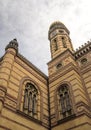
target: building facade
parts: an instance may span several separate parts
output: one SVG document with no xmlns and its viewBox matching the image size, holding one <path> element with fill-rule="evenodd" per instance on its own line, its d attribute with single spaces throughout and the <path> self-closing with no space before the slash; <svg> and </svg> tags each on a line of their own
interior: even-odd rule
<svg viewBox="0 0 91 130">
<path fill-rule="evenodd" d="M 42 72 L 34 65 L 19 53 L 18 49 L 18 43 L 16 39 L 9 42 L 5 49 L 5 53 L 0 59 L 0 130 L 91 130 L 91 43 L 90 41 L 74 52 L 71 40 L 69 35 L 70 33 L 64 24 L 58 21 L 51 24 L 49 29 L 48 36 L 50 43 L 51 60 L 48 64 L 48 77 Z"/>
</svg>

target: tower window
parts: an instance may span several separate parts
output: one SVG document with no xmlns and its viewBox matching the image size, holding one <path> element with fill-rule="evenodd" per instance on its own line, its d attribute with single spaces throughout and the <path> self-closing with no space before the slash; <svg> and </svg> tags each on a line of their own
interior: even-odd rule
<svg viewBox="0 0 91 130">
<path fill-rule="evenodd" d="M 60 33 L 64 33 L 64 31 L 63 30 L 59 30 Z"/>
<path fill-rule="evenodd" d="M 81 59 L 81 63 L 84 64 L 88 63 L 87 62 L 87 60 L 88 59 L 85 58 Z"/>
<path fill-rule="evenodd" d="M 64 37 L 62 37 L 62 43 L 64 48 L 67 48 L 66 42 Z"/>
<path fill-rule="evenodd" d="M 57 41 L 58 40 L 54 39 L 54 50 L 57 51 L 58 49 Z"/>
<path fill-rule="evenodd" d="M 30 83 L 27 83 L 25 88 L 24 95 L 24 106 L 23 104 L 24 111 L 25 111 L 32 116 L 34 116 L 37 112 L 37 94 L 38 92 L 34 85 Z"/>
<path fill-rule="evenodd" d="M 57 69 L 60 69 L 62 67 L 62 63 L 58 63 L 56 66 Z"/>
<path fill-rule="evenodd" d="M 60 87 L 58 91 L 59 95 L 59 103 L 61 110 L 61 114 L 63 115 L 63 119 L 64 118 L 68 116 L 71 115 L 72 111 L 71 103 L 70 96 L 69 92 L 68 87 L 67 85 L 64 85 L 60 86 Z"/>
</svg>

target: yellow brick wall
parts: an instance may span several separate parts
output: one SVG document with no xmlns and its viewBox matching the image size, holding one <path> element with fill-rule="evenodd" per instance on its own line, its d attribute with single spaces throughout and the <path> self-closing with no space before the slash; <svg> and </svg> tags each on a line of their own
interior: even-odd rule
<svg viewBox="0 0 91 130">
<path fill-rule="evenodd" d="M 53 55 L 54 59 L 48 63 L 48 67 L 49 77 L 46 76 L 30 63 L 23 57 L 19 54 L 17 54 L 15 50 L 13 48 L 9 48 L 7 49 L 2 61 L 0 63 L 0 130 L 7 130 L 5 129 L 12 130 L 48 130 L 49 124 L 49 106 L 50 108 L 50 114 L 52 130 L 70 130 L 68 129 L 77 130 L 90 130 L 91 128 L 91 119 L 89 118 L 90 112 L 91 88 L 91 58 L 91 54 L 87 54 L 87 58 L 89 59 L 87 64 L 83 65 L 80 63 L 81 59 L 80 57 L 80 59 L 76 61 L 72 53 L 68 50 L 64 51 L 65 49 L 63 51 L 61 44 L 60 35 L 57 40 L 59 40 L 59 46 L 60 50 L 59 50 L 54 53 L 54 50 L 52 50 Z M 34 118 L 29 115 L 25 110 L 25 112 L 23 111 L 24 95 L 25 86 L 27 82 L 31 82 L 38 89 L 37 106 L 37 115 L 34 116 Z M 57 91 L 61 84 L 68 84 L 72 107 L 72 115 L 75 117 L 61 123 L 60 122 L 63 118 L 62 114 L 59 112 L 61 111 L 59 105 L 59 97 Z M 69 45 L 69 39 L 65 39 L 67 40 L 67 46 L 71 51 L 73 46 Z M 63 66 L 58 69 L 57 70 L 57 66 L 60 62 Z M 48 84 L 49 86 L 49 98 L 48 95 Z M 61 54 L 60 51 L 64 52 Z M 61 55 L 60 56 L 56 57 L 57 55 Z M 47 101 L 50 100 L 50 102 Z"/>
<path fill-rule="evenodd" d="M 91 52 L 90 52 L 86 54 L 82 57 L 77 60 L 77 61 L 79 65 L 80 71 L 81 69 L 81 75 L 83 79 L 84 84 L 87 92 L 87 94 L 90 100 L 91 100 Z M 82 59 L 85 58 L 87 59 L 87 62 L 84 64 L 81 63 L 81 59 Z"/>
<path fill-rule="evenodd" d="M 27 118 L 22 117 L 22 116 L 15 113 L 7 109 L 3 108 L 2 113 L 0 120 L 0 126 L 4 126 L 8 129 L 13 130 L 30 130 L 28 129 L 33 130 L 37 130 L 39 129 L 44 130 L 48 130 L 44 127 L 43 127 L 40 125 L 32 121 Z M 1 127 L 0 129 L 1 130 Z"/>
<path fill-rule="evenodd" d="M 1 62 L 0 75 L 0 85 L 1 87 L 5 87 L 7 90 L 3 98 L 4 98 L 4 102 L 3 106 L 1 102 L 0 101 L 0 106 L 1 114 L 2 118 L 0 118 L 0 124 L 1 128 L 0 129 L 5 129 L 4 126 L 4 125 L 11 130 L 30 130 L 28 129 L 35 130 L 39 129 L 44 130 L 48 129 L 43 126 L 46 125 L 44 126 L 48 127 L 49 124 L 48 120 L 49 116 L 48 109 L 48 92 L 47 79 L 47 75 L 46 77 L 41 75 L 41 74 L 31 67 L 18 56 L 16 54 L 15 50 L 10 48 L 7 51 L 3 58 L 3 61 Z M 36 117 L 33 117 L 37 120 L 41 121 L 42 124 L 44 124 L 45 125 L 36 124 L 34 120 L 34 122 L 30 119 L 28 117 L 26 118 L 18 113 L 17 114 L 17 109 L 23 112 L 24 93 L 25 85 L 27 82 L 31 82 L 35 85 L 38 90 L 38 108 L 37 113 L 38 113 Z M 19 99 L 20 98 L 22 99 Z"/>
<path fill-rule="evenodd" d="M 91 130 L 91 119 L 88 117 L 84 115 L 82 116 L 77 118 L 66 122 L 59 125 L 51 129 L 54 130 L 62 130 L 60 129 L 65 130 L 71 130 L 69 129 L 74 130 Z"/>
<path fill-rule="evenodd" d="M 77 114 L 82 111 L 85 110 L 84 106 L 76 106 L 76 104 L 80 104 L 82 101 L 82 103 L 87 105 L 88 106 L 89 106 L 88 99 L 83 85 L 83 81 L 82 81 L 80 73 L 78 68 L 78 64 L 76 62 L 68 52 L 63 55 L 63 57 L 61 54 L 59 58 L 57 58 L 54 60 L 48 63 L 49 67 L 49 80 L 50 96 L 50 108 L 51 118 L 51 122 L 52 126 L 56 124 L 58 120 L 62 120 L 62 115 L 60 114 L 59 101 L 57 95 L 57 90 L 60 85 L 63 84 L 67 83 L 69 86 L 70 93 L 71 97 L 73 112 L 75 114 Z M 59 69 L 54 69 L 57 63 L 61 62 L 59 61 L 63 62 L 63 66 Z M 52 73 L 50 73 L 50 69 L 52 69 Z M 66 58 L 67 57 L 69 58 Z M 66 61 L 68 62 L 65 62 Z"/>
</svg>

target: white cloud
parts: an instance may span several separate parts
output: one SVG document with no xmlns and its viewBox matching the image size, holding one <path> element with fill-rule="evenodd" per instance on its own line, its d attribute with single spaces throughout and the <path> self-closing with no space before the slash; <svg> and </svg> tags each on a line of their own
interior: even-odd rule
<svg viewBox="0 0 91 130">
<path fill-rule="evenodd" d="M 4 48 L 8 43 L 8 42 L 14 38 L 17 38 L 19 42 L 19 47 L 20 53 L 21 53 L 33 63 L 46 73 L 47 73 L 47 68 L 46 64 L 50 59 L 50 45 L 48 39 L 48 30 L 51 23 L 57 20 L 61 21 L 62 22 L 67 26 L 70 31 L 71 35 L 70 35 L 73 42 L 75 48 L 77 48 L 77 47 L 85 42 L 90 39 L 91 31 L 91 22 L 90 5 L 91 5 L 89 0 L 68 0 L 70 1 L 64 0 L 15 0 L 0 0 L 0 34 L 1 50 L 0 54 L 1 56 L 4 52 Z"/>
</svg>

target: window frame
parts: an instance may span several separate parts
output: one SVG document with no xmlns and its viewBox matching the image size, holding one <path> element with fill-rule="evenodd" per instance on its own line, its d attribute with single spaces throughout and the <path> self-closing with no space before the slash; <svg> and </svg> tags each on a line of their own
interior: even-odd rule
<svg viewBox="0 0 91 130">
<path fill-rule="evenodd" d="M 72 115 L 72 102 L 70 93 L 69 86 L 67 84 L 64 84 L 60 85 L 60 86 L 57 91 L 58 91 L 58 94 L 59 98 L 58 99 L 59 105 L 60 111 L 59 109 L 61 116 L 62 114 L 63 118 L 65 118 Z M 69 101 L 67 97 L 65 97 L 66 91 L 68 95 L 67 96 L 69 97 Z M 60 89 L 64 89 L 65 86 L 66 90 L 67 91 L 63 90 Z M 64 91 L 63 93 L 61 92 Z M 61 94 L 61 98 L 60 96 Z M 62 101 L 62 99 L 63 99 L 63 100 Z M 62 105 L 63 105 L 63 106 L 62 107 Z"/>
<path fill-rule="evenodd" d="M 28 114 L 29 112 L 31 116 L 35 116 L 33 115 L 37 114 L 37 109 L 34 107 L 37 107 L 37 101 L 38 91 L 35 86 L 35 84 L 34 86 L 31 82 L 27 82 L 29 83 L 26 83 L 24 93 L 24 101 L 23 106 L 23 111 L 27 111 Z M 26 109 L 26 106 L 24 106 L 26 103 L 25 104 L 26 99 L 28 102 L 27 105 L 28 106 Z M 25 95 L 27 89 L 27 95 L 28 95 L 27 99 L 26 98 L 25 100 Z M 36 104 L 34 104 L 35 100 L 34 102 L 34 97 L 36 97 L 36 98 L 35 101 L 36 99 Z M 31 97 L 30 95 L 31 92 Z M 35 95 L 37 96 L 34 96 Z M 30 100 L 30 98 L 31 98 L 31 99 Z M 36 111 L 35 112 L 35 110 L 36 110 Z"/>
</svg>

